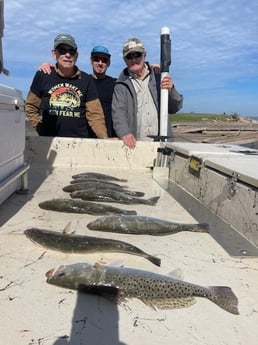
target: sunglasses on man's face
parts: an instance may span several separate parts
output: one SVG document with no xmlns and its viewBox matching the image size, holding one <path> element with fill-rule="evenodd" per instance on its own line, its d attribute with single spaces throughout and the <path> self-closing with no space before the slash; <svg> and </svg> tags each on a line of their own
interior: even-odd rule
<svg viewBox="0 0 258 345">
<path fill-rule="evenodd" d="M 64 55 L 68 53 L 72 56 L 76 55 L 77 52 L 78 51 L 72 48 L 67 49 L 69 48 L 58 48 L 57 51 L 60 55 Z"/>
<path fill-rule="evenodd" d="M 130 60 L 140 58 L 142 57 L 143 53 L 139 52 L 134 52 L 136 53 L 128 53 L 130 54 L 126 55 L 126 59 Z"/>
<path fill-rule="evenodd" d="M 92 57 L 92 58 L 94 62 L 100 62 L 101 61 L 106 64 L 109 60 L 107 57 L 95 56 Z"/>
</svg>

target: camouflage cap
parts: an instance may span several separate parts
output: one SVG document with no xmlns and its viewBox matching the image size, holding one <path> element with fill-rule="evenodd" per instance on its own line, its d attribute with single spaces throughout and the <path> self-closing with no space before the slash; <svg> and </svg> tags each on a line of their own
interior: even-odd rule
<svg viewBox="0 0 258 345">
<path fill-rule="evenodd" d="M 127 56 L 130 52 L 138 52 L 145 53 L 146 51 L 144 47 L 143 42 L 137 38 L 130 38 L 124 42 L 123 49 L 123 57 Z"/>
<path fill-rule="evenodd" d="M 74 38 L 70 34 L 62 33 L 58 35 L 57 35 L 54 41 L 54 49 L 55 49 L 61 44 L 66 44 L 77 50 L 77 46 Z"/>
</svg>

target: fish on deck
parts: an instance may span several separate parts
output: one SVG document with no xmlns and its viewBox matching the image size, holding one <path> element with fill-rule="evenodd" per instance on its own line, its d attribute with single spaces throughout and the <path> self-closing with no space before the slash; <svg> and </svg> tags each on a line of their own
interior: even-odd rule
<svg viewBox="0 0 258 345">
<path fill-rule="evenodd" d="M 127 181 L 129 180 L 120 178 L 110 175 L 101 173 L 93 172 L 84 172 L 86 173 L 81 173 L 73 175 L 72 177 L 73 179 L 84 178 L 93 178 L 101 180 L 113 181 L 124 182 L 129 182 Z"/>
<path fill-rule="evenodd" d="M 143 192 L 137 191 L 133 191 L 126 189 L 123 188 L 125 187 L 116 186 L 112 186 L 104 184 L 96 183 L 90 183 L 90 184 L 86 182 L 87 183 L 76 183 L 68 185 L 63 187 L 63 191 L 68 192 L 72 192 L 82 190 L 86 191 L 90 189 L 94 188 L 98 191 L 105 189 L 109 189 L 122 191 L 127 194 L 133 196 L 141 197 L 145 195 L 145 193 Z"/>
<path fill-rule="evenodd" d="M 92 178 L 83 177 L 79 178 L 73 179 L 70 181 L 70 184 L 85 183 L 91 184 L 92 183 L 103 185 L 106 185 L 112 187 L 112 186 L 116 187 L 125 188 L 127 187 L 124 185 L 118 184 L 120 183 L 113 182 L 106 180 L 101 180 L 96 178 Z"/>
<path fill-rule="evenodd" d="M 214 286 L 204 287 L 168 276 L 137 269 L 96 264 L 79 263 L 68 265 L 63 265 L 55 269 L 51 269 L 46 273 L 47 283 L 61 287 L 80 291 L 86 293 L 99 295 L 119 304 L 128 299 L 135 298 L 139 299 L 147 305 L 155 309 L 168 309 L 188 307 L 195 303 L 195 297 L 201 297 L 206 298 L 213 302 L 221 308 L 235 315 L 239 314 L 238 307 L 238 300 L 230 287 L 224 286 Z"/>
<path fill-rule="evenodd" d="M 47 200 L 39 203 L 39 207 L 46 210 L 57 211 L 57 212 L 78 213 L 95 215 L 118 214 L 137 214 L 136 210 L 128 210 L 122 209 L 108 205 L 89 201 L 70 199 L 57 198 L 55 199 Z"/>
<path fill-rule="evenodd" d="M 129 234 L 142 235 L 147 235 L 158 236 L 174 234 L 182 231 L 201 232 L 205 233 L 209 232 L 209 225 L 206 223 L 198 223 L 194 224 L 182 223 L 174 222 L 157 218 L 144 216 L 130 215 L 113 215 L 100 217 L 94 220 L 87 224 L 87 227 L 91 230 Z"/>
<path fill-rule="evenodd" d="M 83 235 L 70 234 L 63 232 L 51 231 L 51 230 L 35 228 L 29 228 L 24 231 L 24 233 L 31 241 L 51 250 L 58 251 L 65 253 L 71 253 L 86 254 L 100 252 L 104 252 L 108 253 L 117 252 L 134 255 L 140 256 L 150 261 L 155 265 L 160 266 L 161 262 L 159 258 L 154 256 L 147 253 L 135 246 L 126 242 L 112 239 L 95 237 Z"/>
<path fill-rule="evenodd" d="M 75 191 L 70 193 L 71 198 L 78 198 L 83 200 L 94 201 L 112 202 L 124 204 L 142 204 L 151 206 L 155 206 L 160 198 L 159 196 L 155 196 L 148 199 L 145 199 L 129 195 L 123 191 L 108 189 L 96 190 L 96 188 L 91 188 L 93 189 L 88 189 L 87 191 L 81 190 Z"/>
</svg>

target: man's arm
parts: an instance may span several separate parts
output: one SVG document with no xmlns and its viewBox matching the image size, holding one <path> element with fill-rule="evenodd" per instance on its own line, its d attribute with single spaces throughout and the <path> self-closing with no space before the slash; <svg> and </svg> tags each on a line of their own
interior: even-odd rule
<svg viewBox="0 0 258 345">
<path fill-rule="evenodd" d="M 90 126 L 98 138 L 103 139 L 104 139 L 108 138 L 107 129 L 106 130 L 105 120 L 102 107 L 100 102 L 98 98 L 97 99 L 86 102 L 86 117 Z"/>
<path fill-rule="evenodd" d="M 168 95 L 168 110 L 169 114 L 173 114 L 177 112 L 182 108 L 183 104 L 183 95 L 178 93 L 178 92 L 174 86 L 169 92 Z"/>
<path fill-rule="evenodd" d="M 125 85 L 117 84 L 114 89 L 112 101 L 112 114 L 113 126 L 115 131 L 119 138 L 123 140 L 124 144 L 130 148 L 135 148 L 136 144 L 136 139 L 130 128 L 127 111 L 128 109 L 126 102 L 126 90 Z"/>
<path fill-rule="evenodd" d="M 25 105 L 26 116 L 29 120 L 33 128 L 35 128 L 38 133 L 39 133 L 40 126 L 42 121 L 42 119 L 40 115 L 40 111 L 41 99 L 37 96 L 31 91 L 29 91 Z"/>
<path fill-rule="evenodd" d="M 122 84 L 117 84 L 114 89 L 112 100 L 112 117 L 114 129 L 119 138 L 120 138 L 132 132 L 131 131 L 128 121 L 127 109 L 126 100 L 125 90 L 125 86 L 121 85 Z"/>
</svg>

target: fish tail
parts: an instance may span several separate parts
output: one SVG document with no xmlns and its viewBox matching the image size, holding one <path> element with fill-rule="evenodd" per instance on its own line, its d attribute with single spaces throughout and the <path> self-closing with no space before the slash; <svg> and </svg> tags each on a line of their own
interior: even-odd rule
<svg viewBox="0 0 258 345">
<path fill-rule="evenodd" d="M 193 232 L 203 232 L 208 233 L 209 231 L 209 224 L 207 223 L 200 223 L 195 225 L 194 225 L 192 229 Z"/>
<path fill-rule="evenodd" d="M 154 264 L 155 265 L 160 267 L 161 265 L 161 259 L 157 257 L 151 255 L 147 255 L 146 258 L 148 260 Z"/>
<path fill-rule="evenodd" d="M 236 296 L 233 292 L 231 288 L 226 286 L 213 286 L 208 288 L 209 292 L 208 296 L 207 294 L 208 299 L 209 299 L 223 309 L 233 314 L 237 315 L 239 314 L 238 307 L 238 300 Z"/>
<path fill-rule="evenodd" d="M 160 198 L 159 196 L 154 196 L 156 197 L 152 197 L 146 200 L 142 200 L 144 204 L 152 206 L 156 205 L 156 204 Z"/>
</svg>

